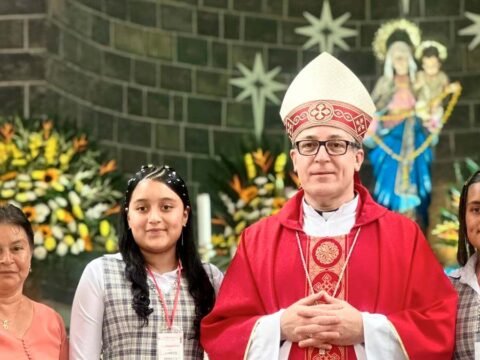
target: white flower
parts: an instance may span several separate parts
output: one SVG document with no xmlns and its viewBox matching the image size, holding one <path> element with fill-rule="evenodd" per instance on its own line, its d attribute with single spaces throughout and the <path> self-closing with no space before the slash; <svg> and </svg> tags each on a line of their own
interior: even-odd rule
<svg viewBox="0 0 480 360">
<path fill-rule="evenodd" d="M 36 216 L 35 221 L 39 223 L 43 223 L 46 219 L 47 217 L 50 213 L 50 208 L 46 205 L 42 203 L 40 204 L 35 205 L 35 212 Z"/>
<path fill-rule="evenodd" d="M 248 220 L 255 220 L 259 218 L 260 216 L 260 212 L 259 210 L 255 210 L 255 211 L 250 212 L 246 214 L 245 218 Z"/>
<path fill-rule="evenodd" d="M 259 196 L 263 196 L 268 194 L 268 190 L 264 188 L 262 188 L 258 190 L 258 194 Z"/>
<path fill-rule="evenodd" d="M 55 199 L 55 201 L 58 205 L 59 207 L 63 208 L 67 207 L 68 203 L 66 199 L 62 197 L 57 196 Z"/>
<path fill-rule="evenodd" d="M 236 204 L 236 208 L 238 209 L 242 209 L 245 205 L 245 202 L 241 199 L 239 199 Z"/>
<path fill-rule="evenodd" d="M 67 226 L 69 231 L 73 233 L 75 233 L 77 230 L 77 225 L 76 221 L 72 221 L 67 224 Z"/>
<path fill-rule="evenodd" d="M 81 252 L 80 251 L 78 247 L 77 243 L 75 243 L 70 247 L 70 251 L 73 255 L 77 255 Z"/>
<path fill-rule="evenodd" d="M 224 232 L 224 236 L 227 237 L 231 236 L 233 234 L 233 230 L 232 227 L 228 226 L 226 226 Z"/>
<path fill-rule="evenodd" d="M 3 183 L 3 188 L 7 189 L 10 188 L 15 188 L 16 186 L 16 182 L 15 180 L 11 180 Z"/>
<path fill-rule="evenodd" d="M 62 256 L 62 257 L 66 255 L 68 251 L 68 246 L 63 242 L 59 242 L 59 244 L 57 246 L 56 251 L 57 255 Z"/>
<path fill-rule="evenodd" d="M 57 225 L 53 225 L 55 226 L 52 226 L 52 233 L 54 237 L 58 240 L 63 240 L 64 236 L 64 233 L 61 227 Z"/>
<path fill-rule="evenodd" d="M 34 234 L 34 244 L 37 245 L 42 245 L 44 240 L 43 232 L 39 231 L 36 231 Z"/>
<path fill-rule="evenodd" d="M 85 214 L 86 214 L 86 217 L 92 219 L 99 219 L 102 215 L 109 207 L 107 204 L 103 203 L 99 203 L 93 207 L 88 209 Z"/>
<path fill-rule="evenodd" d="M 263 205 L 268 207 L 272 207 L 273 205 L 274 199 L 272 198 L 267 198 L 263 200 Z"/>
<path fill-rule="evenodd" d="M 34 190 L 33 190 L 38 197 L 42 197 L 46 194 L 46 190 L 42 188 L 34 188 Z"/>
<path fill-rule="evenodd" d="M 81 201 L 80 196 L 79 198 L 78 194 L 73 191 L 71 191 L 68 193 L 68 197 L 69 199 L 71 204 L 74 205 L 79 205 Z"/>
<path fill-rule="evenodd" d="M 17 180 L 20 181 L 24 181 L 28 182 L 32 180 L 31 179 L 29 175 L 27 174 L 20 174 L 17 176 Z"/>
<path fill-rule="evenodd" d="M 36 181 L 34 182 L 35 188 L 45 189 L 43 190 L 45 190 L 49 188 L 49 186 L 46 182 L 42 181 Z"/>
<path fill-rule="evenodd" d="M 261 176 L 256 178 L 252 181 L 258 186 L 261 186 L 267 183 L 268 181 L 267 177 L 263 176 Z"/>
<path fill-rule="evenodd" d="M 266 207 L 268 208 L 265 208 L 261 209 L 260 213 L 262 217 L 269 216 L 271 214 L 272 210 L 273 209 Z"/>
<path fill-rule="evenodd" d="M 38 246 L 34 248 L 33 255 L 36 259 L 41 260 L 45 259 L 47 255 L 47 250 L 42 246 Z"/>
<path fill-rule="evenodd" d="M 79 238 L 76 243 L 80 251 L 83 252 L 85 248 L 85 244 L 83 239 Z"/>
<path fill-rule="evenodd" d="M 55 210 L 59 208 L 59 206 L 57 202 L 53 200 L 48 200 L 48 207 L 49 205 L 50 209 Z"/>
</svg>

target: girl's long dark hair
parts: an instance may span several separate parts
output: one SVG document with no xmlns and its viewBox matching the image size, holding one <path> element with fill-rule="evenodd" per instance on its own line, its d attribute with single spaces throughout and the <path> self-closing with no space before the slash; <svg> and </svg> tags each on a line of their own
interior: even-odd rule
<svg viewBox="0 0 480 360">
<path fill-rule="evenodd" d="M 472 184 L 480 182 L 480 170 L 478 170 L 466 181 L 462 189 L 459 204 L 459 213 L 458 217 L 459 221 L 459 234 L 457 254 L 457 260 L 460 266 L 464 266 L 467 262 L 470 256 L 475 252 L 475 248 L 473 246 L 470 242 L 468 238 L 466 223 L 466 211 L 468 196 L 468 192 L 469 188 Z"/>
<path fill-rule="evenodd" d="M 121 211 L 120 237 L 119 246 L 125 265 L 125 276 L 130 283 L 133 297 L 132 306 L 136 313 L 144 322 L 144 326 L 148 325 L 148 316 L 154 311 L 150 306 L 149 289 L 147 283 L 147 277 L 145 260 L 129 229 L 127 219 L 128 209 L 132 193 L 141 180 L 148 179 L 164 183 L 180 197 L 185 208 L 189 208 L 188 220 L 183 230 L 183 240 L 179 239 L 176 244 L 176 256 L 181 260 L 183 268 L 182 274 L 186 277 L 190 294 L 194 300 L 195 306 L 195 318 L 194 322 L 195 336 L 199 337 L 200 320 L 212 310 L 215 299 L 215 291 L 201 262 L 194 239 L 192 222 L 194 218 L 186 185 L 173 168 L 166 166 L 159 167 L 151 166 L 143 166 L 128 182 L 124 205 Z"/>
</svg>

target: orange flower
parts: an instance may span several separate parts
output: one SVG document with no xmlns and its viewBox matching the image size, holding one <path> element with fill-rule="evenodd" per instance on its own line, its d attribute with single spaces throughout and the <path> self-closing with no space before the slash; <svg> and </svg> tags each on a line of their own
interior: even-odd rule
<svg viewBox="0 0 480 360">
<path fill-rule="evenodd" d="M 88 144 L 88 140 L 86 139 L 86 135 L 82 135 L 78 138 L 74 138 L 73 141 L 73 146 L 76 153 L 77 151 L 77 153 L 82 151 L 85 150 Z"/>
<path fill-rule="evenodd" d="M 8 181 L 16 178 L 17 174 L 17 172 L 13 171 L 9 172 L 8 172 L 0 176 L 0 181 Z"/>
<path fill-rule="evenodd" d="M 34 207 L 30 206 L 24 206 L 22 210 L 30 222 L 31 222 L 35 219 L 36 211 Z"/>
<path fill-rule="evenodd" d="M 235 175 L 230 183 L 230 185 L 232 188 L 239 196 L 245 203 L 247 203 L 251 200 L 257 195 L 258 191 L 258 190 L 255 186 L 251 186 L 244 188 L 242 186 L 240 179 L 238 175 Z"/>
<path fill-rule="evenodd" d="M 261 169 L 265 174 L 267 174 L 273 162 L 273 159 L 269 151 L 267 151 L 264 153 L 262 149 L 257 149 L 257 151 L 252 152 L 253 157 L 255 162 Z"/>
<path fill-rule="evenodd" d="M 101 165 L 99 172 L 101 176 L 102 176 L 108 173 L 113 172 L 117 168 L 115 160 L 111 160 Z"/>
<path fill-rule="evenodd" d="M 6 143 L 10 143 L 14 135 L 14 128 L 13 124 L 9 123 L 5 123 L 4 125 L 0 127 L 0 133 L 3 137 L 4 138 Z"/>
<path fill-rule="evenodd" d="M 84 248 L 86 252 L 91 252 L 93 250 L 93 246 L 92 241 L 90 236 L 89 235 L 83 238 L 84 242 Z"/>
<path fill-rule="evenodd" d="M 43 131 L 43 136 L 45 140 L 49 138 L 53 127 L 53 121 L 50 119 L 46 119 L 48 120 L 43 121 L 42 125 Z"/>
<path fill-rule="evenodd" d="M 104 213 L 105 216 L 110 216 L 108 215 L 116 214 L 120 212 L 120 204 L 119 206 L 118 204 L 114 206 L 109 209 L 107 209 Z"/>
</svg>

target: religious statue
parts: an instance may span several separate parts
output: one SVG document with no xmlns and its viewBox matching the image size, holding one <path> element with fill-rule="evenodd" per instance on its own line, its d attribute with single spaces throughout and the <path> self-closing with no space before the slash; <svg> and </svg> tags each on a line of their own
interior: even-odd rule
<svg viewBox="0 0 480 360">
<path fill-rule="evenodd" d="M 383 61 L 383 74 L 377 81 L 371 95 L 377 109 L 374 120 L 371 124 L 365 145 L 371 149 L 368 153 L 375 177 L 374 196 L 378 202 L 390 209 L 403 213 L 417 220 L 422 227 L 428 227 L 428 209 L 432 185 L 431 172 L 432 146 L 436 144 L 440 130 L 450 115 L 461 90 L 459 83 L 450 84 L 444 72 L 440 70 L 442 61 L 446 56 L 446 49 L 436 42 L 427 42 L 420 44 L 421 38 L 420 29 L 410 21 L 402 19 L 392 21 L 382 25 L 375 35 L 373 46 L 375 54 L 379 60 Z M 454 94 L 444 112 L 443 101 L 450 94 Z M 419 72 L 415 59 L 417 53 L 422 68 Z"/>
</svg>

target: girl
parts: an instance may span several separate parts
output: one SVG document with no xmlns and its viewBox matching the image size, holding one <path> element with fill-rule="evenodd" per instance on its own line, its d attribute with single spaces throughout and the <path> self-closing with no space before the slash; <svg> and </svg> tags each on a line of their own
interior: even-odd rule
<svg viewBox="0 0 480 360">
<path fill-rule="evenodd" d="M 80 280 L 73 302 L 70 333 L 71 341 L 70 359 L 104 359 L 156 359 L 168 357 L 178 359 L 203 359 L 203 350 L 198 342 L 200 321 L 213 307 L 215 296 L 224 275 L 214 266 L 201 263 L 193 237 L 191 204 L 185 183 L 173 168 L 167 167 L 144 166 L 128 182 L 121 218 L 120 254 L 102 256 L 88 264 Z"/>
</svg>

